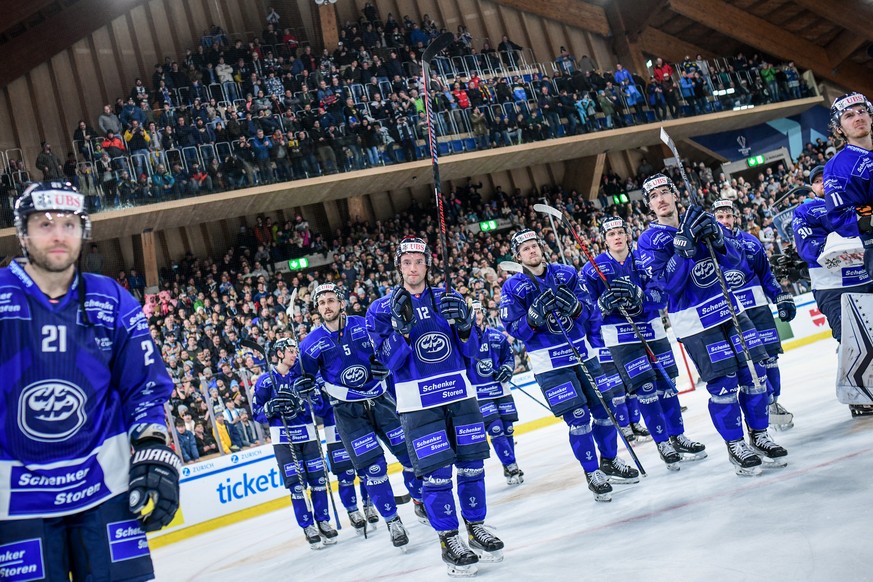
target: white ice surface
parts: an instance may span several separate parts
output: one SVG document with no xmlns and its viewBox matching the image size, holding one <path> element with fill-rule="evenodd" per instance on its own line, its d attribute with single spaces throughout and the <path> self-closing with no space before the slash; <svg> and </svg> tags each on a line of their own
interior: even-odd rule
<svg viewBox="0 0 873 582">
<path fill-rule="evenodd" d="M 596 503 L 570 450 L 565 425 L 557 424 L 517 436 L 517 457 L 527 479 L 521 487 L 506 486 L 499 463 L 493 458 L 487 460 L 488 522 L 506 545 L 504 562 L 479 565 L 478 578 L 536 580 L 736 581 L 873 580 L 868 552 L 873 513 L 873 419 L 853 419 L 834 396 L 835 342 L 827 339 L 782 355 L 783 405 L 795 414 L 795 429 L 770 434 L 789 450 L 789 466 L 752 479 L 735 476 L 724 446 L 709 420 L 705 387 L 684 395 L 686 434 L 707 444 L 709 459 L 683 465 L 679 473 L 668 472 L 651 441 L 635 448 L 649 475 L 637 485 L 618 487 L 612 503 Z M 338 544 L 318 552 L 309 550 L 289 508 L 238 523 L 161 548 L 153 553 L 158 580 L 250 581 L 281 580 L 327 581 L 382 580 L 447 580 L 435 533 L 415 520 L 410 503 L 398 508 L 411 537 L 407 555 L 390 546 L 383 521 L 367 541 L 351 532 L 344 511 Z M 544 412 L 516 392 L 524 422 Z M 404 491 L 398 474 L 391 476 L 396 492 Z M 628 453 L 620 448 L 620 455 L 630 463 Z"/>
</svg>

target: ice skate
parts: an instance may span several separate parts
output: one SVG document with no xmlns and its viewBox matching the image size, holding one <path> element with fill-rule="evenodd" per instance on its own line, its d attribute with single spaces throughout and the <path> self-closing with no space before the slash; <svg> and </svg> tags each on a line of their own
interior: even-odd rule
<svg viewBox="0 0 873 582">
<path fill-rule="evenodd" d="M 740 476 L 758 476 L 762 471 L 761 466 L 762 462 L 761 458 L 749 447 L 743 439 L 726 442 L 730 462 L 735 466 L 736 474 Z"/>
<path fill-rule="evenodd" d="M 873 416 L 873 405 L 865 404 L 854 404 L 849 406 L 849 408 L 852 418 L 864 417 L 869 416 Z"/>
<path fill-rule="evenodd" d="M 613 490 L 604 473 L 599 469 L 592 472 L 586 472 L 585 474 L 589 489 L 594 495 L 596 501 L 601 502 L 610 502 L 612 499 L 611 494 Z"/>
<path fill-rule="evenodd" d="M 478 569 L 475 565 L 479 560 L 477 555 L 465 545 L 457 530 L 438 532 L 440 543 L 442 550 L 442 558 L 447 566 L 447 572 L 450 577 L 472 577 L 477 573 Z"/>
<path fill-rule="evenodd" d="M 785 459 L 788 453 L 786 449 L 773 441 L 770 437 L 766 430 L 749 430 L 750 447 L 756 454 L 760 456 L 763 462 L 762 468 L 781 468 L 787 466 L 787 462 Z"/>
<path fill-rule="evenodd" d="M 375 529 L 375 525 L 370 525 L 363 513 L 360 510 L 348 511 L 349 520 L 357 535 L 365 535 Z"/>
<path fill-rule="evenodd" d="M 605 475 L 608 481 L 613 484 L 631 484 L 638 483 L 640 478 L 637 470 L 631 467 L 618 457 L 612 459 L 608 459 L 602 456 L 600 464 L 600 469 Z"/>
<path fill-rule="evenodd" d="M 668 470 L 675 471 L 680 471 L 679 463 L 681 462 L 681 456 L 676 451 L 669 440 L 657 444 L 657 446 L 660 456 L 665 463 Z"/>
<path fill-rule="evenodd" d="M 407 531 L 401 521 L 398 515 L 392 519 L 387 521 L 386 523 L 391 541 L 394 546 L 400 548 L 405 554 L 407 550 L 405 546 L 409 543 L 409 539 Z"/>
<path fill-rule="evenodd" d="M 637 441 L 641 443 L 646 442 L 652 440 L 651 433 L 647 430 L 643 424 L 638 422 L 630 424 L 630 426 L 635 437 Z"/>
<path fill-rule="evenodd" d="M 688 461 L 695 461 L 704 459 L 708 456 L 705 450 L 705 445 L 699 442 L 691 440 L 683 434 L 672 436 L 670 440 L 674 449 L 680 456 L 683 462 Z"/>
<path fill-rule="evenodd" d="M 523 474 L 518 467 L 517 463 L 512 463 L 508 465 L 504 465 L 503 470 L 504 476 L 506 479 L 508 485 L 516 485 L 520 484 L 524 482 Z"/>
<path fill-rule="evenodd" d="M 332 545 L 337 543 L 337 538 L 338 534 L 329 521 L 317 521 L 317 527 L 322 539 L 322 543 L 325 545 Z"/>
<path fill-rule="evenodd" d="M 377 511 L 372 503 L 368 503 L 364 505 L 364 514 L 368 523 L 372 526 L 367 530 L 370 531 L 376 529 L 376 525 L 379 521 L 379 515 Z"/>
<path fill-rule="evenodd" d="M 768 406 L 769 422 L 769 427 L 774 430 L 781 431 L 787 430 L 794 427 L 793 418 L 793 414 L 786 410 L 782 405 L 777 402 L 774 402 Z"/>
<path fill-rule="evenodd" d="M 475 553 L 481 562 L 501 562 L 503 559 L 503 551 L 504 543 L 492 533 L 488 527 L 484 525 L 484 522 L 470 522 L 465 520 L 466 527 L 468 532 L 468 540 L 470 549 Z"/>
<path fill-rule="evenodd" d="M 430 523 L 428 518 L 426 509 L 423 502 L 413 499 L 413 502 L 415 515 L 419 522 L 425 525 L 429 525 Z"/>
<path fill-rule="evenodd" d="M 310 546 L 310 549 L 314 550 L 318 550 L 323 549 L 324 545 L 318 529 L 315 525 L 307 525 L 303 530 L 306 539 Z"/>
<path fill-rule="evenodd" d="M 628 442 L 633 442 L 636 440 L 636 436 L 631 425 L 621 426 L 619 427 L 623 435 Z"/>
</svg>

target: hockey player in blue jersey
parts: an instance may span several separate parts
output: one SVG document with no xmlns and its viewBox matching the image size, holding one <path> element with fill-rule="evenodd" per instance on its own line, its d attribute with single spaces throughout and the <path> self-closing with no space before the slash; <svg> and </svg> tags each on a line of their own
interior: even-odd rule
<svg viewBox="0 0 873 582">
<path fill-rule="evenodd" d="M 819 166 L 811 170 L 808 180 L 816 198 L 808 198 L 795 208 L 792 219 L 792 230 L 798 255 L 807 263 L 813 294 L 819 309 L 826 318 L 835 339 L 841 342 L 841 296 L 845 293 L 866 293 L 873 292 L 873 284 L 862 264 L 827 269 L 817 262 L 824 248 L 828 234 L 833 231 L 827 217 L 823 179 L 824 167 Z"/>
<path fill-rule="evenodd" d="M 3 428 L 0 438 L 0 556 L 4 556 L 0 578 L 12 580 L 149 580 L 155 578 L 145 532 L 156 531 L 170 523 L 178 507 L 180 458 L 169 448 L 164 406 L 174 387 L 150 335 L 146 318 L 138 302 L 112 279 L 76 269 L 83 241 L 91 237 L 91 221 L 85 209 L 85 197 L 66 182 L 40 182 L 29 185 L 16 202 L 13 222 L 25 258 L 0 271 L 0 364 Z"/>
<path fill-rule="evenodd" d="M 683 342 L 710 394 L 709 410 L 714 426 L 726 443 L 730 461 L 740 476 L 759 475 L 764 458 L 768 467 L 784 467 L 787 450 L 772 441 L 768 433 L 768 399 L 766 391 L 766 372 L 761 362 L 768 356 L 753 324 L 734 297 L 725 298 L 718 283 L 716 268 L 723 272 L 726 280 L 732 282 L 742 277 L 739 267 L 744 258 L 734 246 L 725 243 L 723 230 L 713 217 L 694 204 L 681 216 L 678 207 L 678 191 L 670 178 L 662 174 L 656 174 L 643 181 L 643 192 L 656 219 L 638 238 L 639 264 L 651 274 L 653 283 L 660 292 L 666 295 L 670 320 L 677 337 Z M 753 361 L 758 382 L 754 381 L 740 346 L 739 336 L 734 328 L 728 304 L 731 300 Z M 749 445 L 744 441 L 743 420 L 749 428 Z M 710 257 L 706 242 L 715 249 L 717 264 Z"/>
<path fill-rule="evenodd" d="M 845 146 L 825 164 L 823 180 L 828 219 L 834 231 L 845 238 L 860 237 L 864 250 L 864 266 L 868 274 L 873 278 L 873 119 L 873 105 L 863 94 L 852 92 L 837 98 L 831 108 L 831 130 L 835 137 L 846 142 Z"/>
<path fill-rule="evenodd" d="M 480 302 L 474 300 L 471 305 L 476 322 L 475 329 L 480 335 L 480 348 L 477 358 L 468 360 L 467 374 L 476 391 L 480 409 L 491 444 L 503 467 L 504 476 L 510 486 L 523 483 L 524 472 L 519 469 L 515 455 L 513 423 L 519 420 L 509 383 L 514 373 L 514 356 L 509 343 L 503 333 L 486 325 L 485 315 Z"/>
<path fill-rule="evenodd" d="M 319 372 L 325 381 L 323 387 L 333 405 L 338 431 L 346 450 L 358 472 L 366 480 L 367 490 L 377 510 L 386 521 L 392 542 L 397 548 L 408 544 L 408 534 L 397 513 L 392 486 L 388 479 L 387 464 L 382 445 L 389 449 L 402 464 L 405 483 L 419 515 L 427 521 L 421 499 L 421 480 L 415 476 L 406 446 L 394 399 L 387 392 L 387 379 L 390 373 L 385 365 L 376 360 L 363 317 L 345 315 L 345 302 L 341 290 L 331 282 L 316 287 L 312 299 L 323 323 L 306 336 L 301 344 L 301 366 L 308 373 Z"/>
<path fill-rule="evenodd" d="M 507 332 L 524 343 L 538 384 L 552 412 L 568 424 L 571 449 L 584 470 L 588 486 L 597 501 L 611 501 L 612 483 L 635 483 L 639 481 L 639 472 L 626 464 L 617 455 L 617 434 L 607 412 L 600 403 L 596 392 L 600 387 L 590 385 L 579 365 L 564 334 L 570 338 L 593 378 L 605 378 L 588 337 L 589 327 L 599 327 L 599 316 L 583 283 L 573 268 L 566 265 L 546 262 L 544 255 L 545 242 L 532 229 L 522 229 L 514 234 L 511 241 L 511 251 L 516 260 L 531 273 L 532 280 L 520 272 L 507 279 L 502 288 L 500 315 Z M 617 395 L 602 389 L 604 400 L 608 402 Z M 598 464 L 595 440 L 602 458 Z"/>
<path fill-rule="evenodd" d="M 311 548 L 316 550 L 336 543 L 338 534 L 329 521 L 327 482 L 324 460 L 320 457 L 312 409 L 293 384 L 302 377 L 297 359 L 298 347 L 293 338 L 280 338 L 270 347 L 268 360 L 275 358 L 277 362 L 274 368 L 267 360 L 268 371 L 257 377 L 253 393 L 253 411 L 258 422 L 269 423 L 274 452 L 285 486 L 291 493 L 292 507 L 298 524 L 302 529 Z M 316 407 L 321 403 L 316 391 L 310 396 Z M 305 492 L 305 487 L 309 487 L 312 506 L 310 511 Z"/>
<path fill-rule="evenodd" d="M 485 527 L 486 503 L 483 460 L 489 456 L 485 427 L 474 390 L 466 375 L 466 359 L 476 357 L 480 346 L 479 335 L 472 332 L 473 315 L 460 294 L 430 285 L 427 278 L 432 259 L 430 249 L 422 239 L 407 236 L 396 247 L 394 260 L 402 281 L 392 292 L 371 304 L 367 312 L 367 328 L 378 358 L 393 374 L 399 412 L 408 450 L 417 474 L 423 479 L 422 496 L 430 523 L 439 536 L 443 559 L 451 576 L 468 576 L 474 574 L 476 561 L 502 561 L 503 542 Z M 466 525 L 469 549 L 458 532 L 459 522 L 453 492 L 452 466 L 457 468 L 457 489 L 461 514 Z"/>
<path fill-rule="evenodd" d="M 666 298 L 656 287 L 649 284 L 651 278 L 646 271 L 638 266 L 631 248 L 632 238 L 628 225 L 620 218 L 612 217 L 602 221 L 601 231 L 607 250 L 593 259 L 600 273 L 588 262 L 580 272 L 603 316 L 601 334 L 617 371 L 628 392 L 637 396 L 641 411 L 662 459 L 670 470 L 678 470 L 682 460 L 698 460 L 706 457 L 705 446 L 685 436 L 683 420 L 675 383 L 678 372 L 671 346 L 659 312 L 666 306 Z M 621 311 L 632 319 L 640 333 L 670 379 L 664 378 L 653 366 L 642 343 Z M 609 371 L 610 364 L 603 364 L 604 370 Z"/>
<path fill-rule="evenodd" d="M 734 286 L 733 293 L 743 305 L 746 314 L 754 325 L 768 355 L 764 362 L 767 378 L 770 426 L 778 431 L 793 428 L 793 415 L 778 402 L 781 392 L 781 375 L 778 366 L 778 357 L 783 351 L 776 325 L 767 300 L 777 306 L 778 315 L 781 321 L 790 322 L 796 316 L 796 307 L 792 295 L 782 289 L 772 272 L 764 247 L 759 238 L 737 228 L 738 213 L 731 200 L 717 200 L 713 205 L 713 212 L 716 219 L 724 228 L 726 242 L 735 246 L 746 258 L 740 269 L 744 278 Z"/>
</svg>

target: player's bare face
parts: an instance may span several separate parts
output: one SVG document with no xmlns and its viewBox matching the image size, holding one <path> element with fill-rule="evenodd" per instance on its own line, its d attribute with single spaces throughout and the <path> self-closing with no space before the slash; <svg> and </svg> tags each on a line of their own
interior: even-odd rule
<svg viewBox="0 0 873 582">
<path fill-rule="evenodd" d="M 407 253 L 402 256 L 400 260 L 400 271 L 403 278 L 404 285 L 410 292 L 419 292 L 423 290 L 427 268 L 426 257 L 420 253 Z"/>
<path fill-rule="evenodd" d="M 607 232 L 605 237 L 608 250 L 613 253 L 624 253 L 628 248 L 628 238 L 624 228 L 613 228 Z"/>
<path fill-rule="evenodd" d="M 482 327 L 484 324 L 485 319 L 484 312 L 481 310 L 477 310 L 475 314 L 476 322 L 477 327 Z"/>
<path fill-rule="evenodd" d="M 871 117 L 865 106 L 861 105 L 856 105 L 844 111 L 840 117 L 840 126 L 846 138 L 850 143 L 871 137 Z"/>
<path fill-rule="evenodd" d="M 337 320 L 341 313 L 341 303 L 335 293 L 324 293 L 319 296 L 317 303 L 317 308 L 320 315 L 325 323 L 331 324 Z"/>
<path fill-rule="evenodd" d="M 823 179 L 823 174 L 819 174 L 813 181 L 810 186 L 813 191 L 817 197 L 821 198 L 824 196 Z"/>
<path fill-rule="evenodd" d="M 290 368 L 294 366 L 298 355 L 298 351 L 296 347 L 288 347 L 284 352 L 284 357 L 282 362 Z"/>
<path fill-rule="evenodd" d="M 672 217 L 676 216 L 676 203 L 675 196 L 668 186 L 663 186 L 651 191 L 648 198 L 650 207 L 658 219 Z"/>
<path fill-rule="evenodd" d="M 723 210 L 719 210 L 714 213 L 716 221 L 729 230 L 733 230 L 736 220 L 735 215 L 731 212 Z"/>
<path fill-rule="evenodd" d="M 542 250 L 539 244 L 536 240 L 530 240 L 525 242 L 519 247 L 518 252 L 519 259 L 523 266 L 530 268 L 535 268 L 540 266 L 543 261 L 543 255 Z"/>
<path fill-rule="evenodd" d="M 50 273 L 63 273 L 72 269 L 80 254 L 82 243 L 82 223 L 79 216 L 67 213 L 34 213 L 29 216 L 27 222 L 27 234 L 25 238 L 25 242 L 31 265 L 40 270 Z"/>
</svg>

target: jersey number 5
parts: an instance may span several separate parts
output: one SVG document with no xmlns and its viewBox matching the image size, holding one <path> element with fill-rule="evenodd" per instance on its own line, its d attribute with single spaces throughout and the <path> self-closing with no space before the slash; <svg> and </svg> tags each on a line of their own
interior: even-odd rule
<svg viewBox="0 0 873 582">
<path fill-rule="evenodd" d="M 42 352 L 67 352 L 67 346 L 66 325 L 44 325 L 41 330 L 42 340 Z"/>
</svg>

